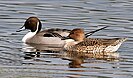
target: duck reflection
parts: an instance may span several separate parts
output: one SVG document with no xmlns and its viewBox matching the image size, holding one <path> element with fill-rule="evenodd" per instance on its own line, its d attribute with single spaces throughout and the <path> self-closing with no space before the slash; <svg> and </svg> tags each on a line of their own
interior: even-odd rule
<svg viewBox="0 0 133 78">
<path fill-rule="evenodd" d="M 69 66 L 71 68 L 82 68 L 84 67 L 80 65 L 83 64 L 85 59 L 85 57 L 83 57 L 76 52 L 65 52 L 64 56 L 61 58 L 64 60 L 69 60 L 70 61 Z"/>
<path fill-rule="evenodd" d="M 24 58 L 27 59 L 32 59 L 36 57 L 40 57 L 40 52 L 25 52 L 25 54 Z"/>
<path fill-rule="evenodd" d="M 32 59 L 38 57 L 40 57 L 41 53 L 40 55 L 41 52 L 46 52 L 51 53 L 60 51 L 61 49 L 59 45 L 56 45 L 51 47 L 51 45 L 46 45 L 32 44 L 24 44 L 24 46 L 23 51 L 25 55 L 24 58 L 27 59 Z"/>
<path fill-rule="evenodd" d="M 99 60 L 114 61 L 118 61 L 119 59 L 119 53 L 115 52 L 107 52 L 103 53 L 105 52 L 101 53 L 97 53 L 93 54 L 95 53 L 90 53 L 76 52 L 66 52 L 63 57 L 64 60 L 69 60 L 70 61 L 69 66 L 71 68 L 82 68 L 84 67 L 80 64 L 84 64 L 86 59 L 87 59 L 91 60 L 89 63 L 93 63 L 96 61 L 91 61 L 94 60 Z"/>
<path fill-rule="evenodd" d="M 23 50 L 27 52 L 31 52 L 42 51 L 48 51 L 46 50 L 51 51 L 59 51 L 63 48 L 60 47 L 60 45 L 51 45 L 53 46 L 49 45 L 37 44 L 24 44 L 24 46 Z"/>
</svg>

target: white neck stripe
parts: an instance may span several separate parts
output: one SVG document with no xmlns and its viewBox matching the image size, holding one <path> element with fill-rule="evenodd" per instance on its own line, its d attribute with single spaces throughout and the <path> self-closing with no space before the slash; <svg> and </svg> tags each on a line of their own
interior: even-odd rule
<svg viewBox="0 0 133 78">
<path fill-rule="evenodd" d="M 35 32 L 36 34 L 38 32 L 39 26 L 39 22 L 37 22 L 37 28 Z"/>
<path fill-rule="evenodd" d="M 38 31 L 39 27 L 39 21 L 37 24 L 37 28 L 35 32 L 30 32 L 25 35 L 22 40 L 24 42 L 28 42 L 31 38 L 35 36 Z"/>
</svg>

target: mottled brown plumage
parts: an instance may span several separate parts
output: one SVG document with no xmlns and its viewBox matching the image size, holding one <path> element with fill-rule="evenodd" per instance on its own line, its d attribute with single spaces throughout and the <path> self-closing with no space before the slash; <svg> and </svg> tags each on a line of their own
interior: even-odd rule
<svg viewBox="0 0 133 78">
<path fill-rule="evenodd" d="M 86 38 L 84 37 L 84 33 L 83 29 L 74 29 L 74 31 L 73 29 L 71 33 L 70 31 L 69 37 L 75 40 L 75 42 L 78 42 L 74 44 L 76 45 L 68 45 L 68 47 L 66 43 L 65 48 L 65 50 L 70 51 L 86 52 L 96 53 L 97 51 L 97 53 L 100 52 L 112 52 L 117 51 L 120 46 L 126 39 L 127 38 L 114 38 L 110 39 L 98 38 Z"/>
</svg>

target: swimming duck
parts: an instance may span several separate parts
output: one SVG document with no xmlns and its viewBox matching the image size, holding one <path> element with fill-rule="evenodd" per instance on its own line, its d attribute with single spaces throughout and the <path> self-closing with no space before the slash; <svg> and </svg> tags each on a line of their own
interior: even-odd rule
<svg viewBox="0 0 133 78">
<path fill-rule="evenodd" d="M 127 38 L 113 38 L 109 39 L 99 38 L 85 38 L 84 31 L 83 29 L 77 28 L 75 29 L 73 29 L 68 36 L 67 40 L 65 41 L 67 42 L 64 47 L 64 50 L 69 51 L 84 52 L 94 53 L 107 52 L 114 52 L 118 50 L 118 49 L 121 45 Z"/>
<path fill-rule="evenodd" d="M 25 21 L 24 25 L 16 32 L 19 32 L 27 29 L 31 31 L 29 32 L 24 36 L 22 40 L 24 43 L 28 43 L 41 44 L 55 44 L 64 45 L 64 40 L 61 40 L 60 36 L 61 38 L 61 36 L 65 37 L 68 36 L 71 30 L 65 29 L 51 28 L 53 29 L 46 29 L 42 31 L 41 32 L 42 25 L 40 20 L 36 17 L 30 17 Z M 97 30 L 93 31 L 90 32 L 85 34 L 86 36 L 87 37 L 98 31 L 103 29 L 107 27 L 108 26 L 101 28 Z"/>
</svg>

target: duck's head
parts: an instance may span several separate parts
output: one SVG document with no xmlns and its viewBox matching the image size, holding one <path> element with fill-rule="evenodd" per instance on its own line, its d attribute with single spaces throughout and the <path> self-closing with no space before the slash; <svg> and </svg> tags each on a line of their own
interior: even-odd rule
<svg viewBox="0 0 133 78">
<path fill-rule="evenodd" d="M 84 30 L 80 28 L 75 28 L 77 29 L 73 29 L 68 36 L 70 38 L 75 40 L 76 41 L 83 41 L 85 37 L 84 32 Z"/>
<path fill-rule="evenodd" d="M 18 32 L 22 31 L 26 29 L 31 30 L 31 32 L 36 32 L 36 33 L 40 31 L 42 26 L 41 22 L 40 21 L 37 17 L 29 17 L 25 22 L 23 26 L 16 32 Z"/>
</svg>

